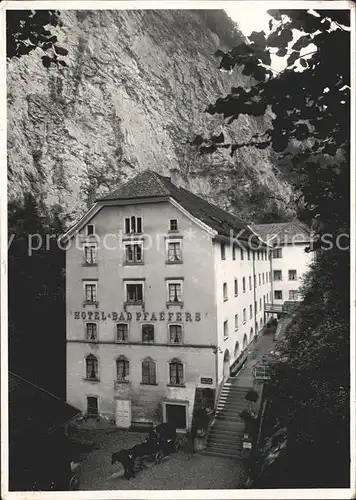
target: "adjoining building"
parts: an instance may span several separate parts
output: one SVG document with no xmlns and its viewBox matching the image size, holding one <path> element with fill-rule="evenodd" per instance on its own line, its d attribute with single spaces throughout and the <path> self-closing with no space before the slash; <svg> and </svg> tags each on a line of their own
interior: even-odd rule
<svg viewBox="0 0 356 500">
<path fill-rule="evenodd" d="M 249 345 L 262 330 L 269 317 L 265 312 L 265 305 L 272 302 L 271 262 L 268 245 L 241 219 L 213 205 L 161 175 L 147 169 L 114 192 L 97 200 L 91 209 L 63 237 L 66 249 L 67 365 L 67 400 L 87 414 L 115 420 L 117 427 L 128 427 L 137 423 L 163 421 L 173 422 L 179 429 L 188 429 L 191 425 L 196 395 L 211 391 L 216 392 L 247 350 Z"/>
<path fill-rule="evenodd" d="M 257 232 L 263 240 L 273 246 L 272 255 L 272 303 L 268 305 L 267 310 L 272 310 L 276 312 L 283 309 L 286 310 L 302 299 L 299 289 L 302 284 L 303 277 L 308 270 L 315 257 L 314 251 L 305 251 L 312 248 L 312 234 L 308 226 L 297 220 L 289 222 L 268 224 L 260 224 L 252 226 L 253 230 Z"/>
</svg>

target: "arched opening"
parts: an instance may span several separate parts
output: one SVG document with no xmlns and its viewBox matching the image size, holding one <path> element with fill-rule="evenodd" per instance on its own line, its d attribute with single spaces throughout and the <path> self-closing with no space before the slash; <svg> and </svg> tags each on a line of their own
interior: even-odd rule
<svg viewBox="0 0 356 500">
<path fill-rule="evenodd" d="M 239 343 L 240 342 L 236 341 L 234 351 L 234 357 L 237 358 L 239 354 Z"/>
<path fill-rule="evenodd" d="M 253 334 L 254 336 L 253 329 L 251 326 L 249 339 L 250 343 L 253 339 Z"/>
<path fill-rule="evenodd" d="M 223 371 L 224 380 L 230 376 L 230 355 L 228 350 L 226 350 L 224 354 Z"/>
<path fill-rule="evenodd" d="M 244 351 L 247 347 L 248 341 L 247 336 L 248 335 L 244 334 L 243 341 L 243 349 Z"/>
</svg>

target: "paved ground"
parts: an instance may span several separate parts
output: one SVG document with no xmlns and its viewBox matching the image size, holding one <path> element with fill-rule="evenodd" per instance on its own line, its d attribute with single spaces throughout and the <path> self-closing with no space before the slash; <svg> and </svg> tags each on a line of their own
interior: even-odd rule
<svg viewBox="0 0 356 500">
<path fill-rule="evenodd" d="M 109 431 L 92 431 L 86 435 L 87 439 L 93 439 L 99 448 L 88 454 L 78 469 L 81 490 L 153 490 L 208 489 L 241 489 L 246 479 L 246 473 L 242 461 L 198 454 L 191 456 L 183 451 L 165 458 L 161 464 L 153 465 L 136 473 L 136 477 L 129 480 L 123 477 L 123 468 L 118 464 L 111 466 L 111 453 L 124 448 L 128 448 L 143 441 L 146 436 L 144 433 L 133 433 L 122 430 L 117 429 Z"/>
</svg>

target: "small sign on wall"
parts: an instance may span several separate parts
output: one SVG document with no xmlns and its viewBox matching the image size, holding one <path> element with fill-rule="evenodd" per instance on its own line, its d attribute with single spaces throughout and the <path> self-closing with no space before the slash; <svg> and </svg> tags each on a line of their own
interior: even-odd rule
<svg viewBox="0 0 356 500">
<path fill-rule="evenodd" d="M 214 379 L 210 378 L 201 377 L 200 381 L 202 385 L 203 384 L 211 385 L 213 384 L 213 380 Z"/>
</svg>

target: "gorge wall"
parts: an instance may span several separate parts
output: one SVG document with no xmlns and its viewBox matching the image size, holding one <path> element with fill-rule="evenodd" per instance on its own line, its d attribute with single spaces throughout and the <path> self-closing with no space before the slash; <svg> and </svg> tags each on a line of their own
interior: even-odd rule
<svg viewBox="0 0 356 500">
<path fill-rule="evenodd" d="M 291 215 L 288 206 L 291 190 L 287 183 L 276 176 L 268 151 L 244 147 L 232 159 L 225 150 L 211 155 L 201 156 L 190 142 L 196 134 L 222 131 L 222 118 L 211 116 L 204 112 L 207 105 L 229 92 L 232 86 L 250 87 L 252 81 L 237 69 L 231 74 L 218 71 L 218 60 L 213 54 L 218 49 L 229 49 L 244 38 L 235 25 L 222 11 L 154 10 L 148 11 L 61 11 L 62 27 L 57 29 L 59 44 L 69 51 L 66 68 L 44 68 L 41 62 L 42 50 L 37 49 L 28 55 L 9 61 L 7 73 L 8 97 L 8 192 L 10 201 L 19 200 L 29 191 L 49 207 L 61 205 L 67 225 L 81 215 L 95 198 L 148 167 L 165 175 L 177 170 L 188 188 L 248 220 L 263 221 L 265 210 Z M 245 142 L 256 132 L 266 127 L 266 119 L 243 116 L 228 129 L 227 137 Z"/>
</svg>

